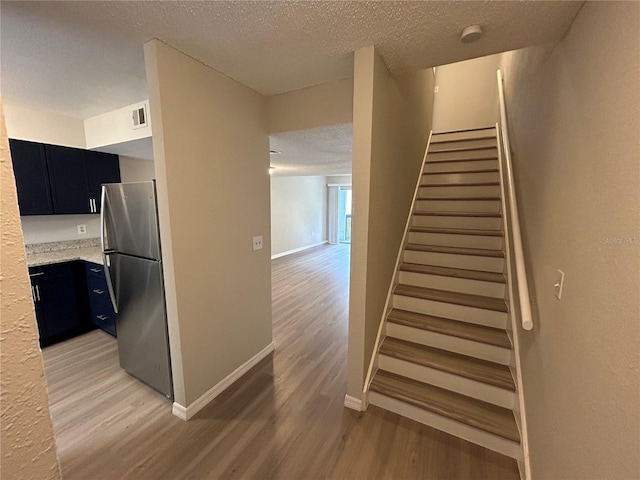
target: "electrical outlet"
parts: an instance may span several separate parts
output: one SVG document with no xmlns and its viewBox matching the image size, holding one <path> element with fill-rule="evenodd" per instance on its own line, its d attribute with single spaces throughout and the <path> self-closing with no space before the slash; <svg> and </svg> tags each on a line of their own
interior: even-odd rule
<svg viewBox="0 0 640 480">
<path fill-rule="evenodd" d="M 439 93 L 439 86 L 435 86 L 434 88 L 434 92 L 435 94 Z"/>
<path fill-rule="evenodd" d="M 561 298 L 564 280 L 564 277 L 565 273 L 561 270 L 557 270 L 557 274 L 555 283 L 554 284 L 554 295 L 560 300 Z"/>
<path fill-rule="evenodd" d="M 77 233 L 80 235 L 85 235 L 87 234 L 86 225 L 84 224 L 78 224 L 77 227 Z"/>
<path fill-rule="evenodd" d="M 259 250 L 263 248 L 263 237 L 261 236 L 254 236 L 253 239 L 253 249 L 254 251 Z"/>
</svg>

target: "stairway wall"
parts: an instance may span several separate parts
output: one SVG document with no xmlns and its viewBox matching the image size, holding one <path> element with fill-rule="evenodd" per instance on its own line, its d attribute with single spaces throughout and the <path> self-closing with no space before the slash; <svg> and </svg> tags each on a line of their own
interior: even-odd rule
<svg viewBox="0 0 640 480">
<path fill-rule="evenodd" d="M 565 38 L 554 48 L 537 47 L 506 54 L 503 61 L 509 117 L 525 246 L 537 313 L 532 332 L 520 332 L 523 376 L 533 478 L 639 478 L 640 424 L 639 384 L 640 344 L 638 324 L 640 272 L 639 137 L 640 73 L 639 38 L 640 3 L 586 2 Z M 552 294 L 556 269 L 566 272 L 562 301 L 558 301 Z"/>
<path fill-rule="evenodd" d="M 351 268 L 349 333 L 348 395 L 360 400 L 366 373 L 383 311 L 387 293 L 429 134 L 433 108 L 433 74 L 431 68 L 403 77 L 393 77 L 375 51 L 374 46 L 356 50 L 354 80 L 353 189 L 352 245 Z"/>
</svg>

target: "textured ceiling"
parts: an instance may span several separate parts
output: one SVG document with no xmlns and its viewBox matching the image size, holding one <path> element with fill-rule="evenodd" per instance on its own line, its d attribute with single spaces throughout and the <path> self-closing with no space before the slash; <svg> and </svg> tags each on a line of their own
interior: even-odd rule
<svg viewBox="0 0 640 480">
<path fill-rule="evenodd" d="M 277 176 L 326 175 L 332 175 L 351 174 L 352 144 L 352 135 L 353 127 L 351 123 L 298 131 L 270 135 L 270 148 L 282 152 L 276 155 L 271 155 L 270 162 L 271 166 L 276 166 L 276 171 L 272 174 Z"/>
<path fill-rule="evenodd" d="M 0 5 L 2 74 L 2 95 L 7 102 L 84 119 L 147 98 L 142 44 L 156 37 L 263 94 L 270 95 L 352 76 L 352 52 L 359 47 L 374 44 L 390 69 L 395 73 L 443 64 L 540 43 L 559 40 L 567 30 L 583 2 L 489 1 L 307 2 L 236 1 L 232 2 L 165 1 L 13 2 L 2 1 Z M 458 38 L 461 29 L 473 23 L 482 24 L 485 34 L 478 42 L 463 45 Z"/>
</svg>

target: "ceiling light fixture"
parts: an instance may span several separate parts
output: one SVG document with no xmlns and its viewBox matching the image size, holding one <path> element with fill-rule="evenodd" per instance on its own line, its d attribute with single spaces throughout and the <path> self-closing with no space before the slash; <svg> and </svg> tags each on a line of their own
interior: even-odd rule
<svg viewBox="0 0 640 480">
<path fill-rule="evenodd" d="M 270 166 L 269 169 L 269 173 L 270 175 L 274 173 L 276 169 L 276 167 L 272 166 Z"/>
<path fill-rule="evenodd" d="M 472 25 L 465 28 L 462 32 L 460 37 L 461 41 L 465 43 L 469 43 L 474 41 L 478 39 L 483 33 L 482 29 L 480 25 Z"/>
</svg>

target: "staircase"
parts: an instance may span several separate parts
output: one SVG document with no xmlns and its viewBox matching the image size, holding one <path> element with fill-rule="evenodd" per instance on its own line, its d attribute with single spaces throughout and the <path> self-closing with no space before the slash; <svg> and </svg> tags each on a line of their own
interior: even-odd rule
<svg viewBox="0 0 640 480">
<path fill-rule="evenodd" d="M 512 358 L 512 346 L 506 331 L 508 315 L 502 221 L 502 208 L 496 130 L 492 127 L 463 131 L 432 134 L 424 169 L 414 205 L 389 304 L 390 310 L 384 322 L 375 361 L 377 367 L 369 385 L 369 403 L 378 406 L 517 459 L 522 457 L 519 432 L 513 411 L 517 401 L 515 384 L 509 365 Z"/>
</svg>

